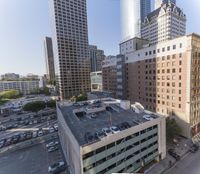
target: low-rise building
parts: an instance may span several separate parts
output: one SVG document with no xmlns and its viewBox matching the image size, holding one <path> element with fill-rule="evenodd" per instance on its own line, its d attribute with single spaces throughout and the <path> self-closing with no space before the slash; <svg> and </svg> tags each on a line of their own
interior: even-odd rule
<svg viewBox="0 0 200 174">
<path fill-rule="evenodd" d="M 108 98 L 99 100 L 92 100 L 81 103 L 75 103 L 61 102 L 57 104 L 57 110 L 59 129 L 59 135 L 64 155 L 68 163 L 71 174 L 92 174 L 90 173 L 101 174 L 120 173 L 127 172 L 136 172 L 153 161 L 158 161 L 165 158 L 166 154 L 166 138 L 165 117 L 144 110 L 141 106 L 137 104 L 130 108 L 130 102 Z"/>
<path fill-rule="evenodd" d="M 13 90 L 17 90 L 21 93 L 25 95 L 28 94 L 29 94 L 40 87 L 39 84 L 39 80 L 28 80 L 22 81 L 24 80 L 21 80 L 17 81 L 0 81 L 0 92 L 5 91 Z"/>
<path fill-rule="evenodd" d="M 102 71 L 98 71 L 96 72 L 92 72 L 90 73 L 91 83 L 91 91 L 102 91 Z"/>
</svg>

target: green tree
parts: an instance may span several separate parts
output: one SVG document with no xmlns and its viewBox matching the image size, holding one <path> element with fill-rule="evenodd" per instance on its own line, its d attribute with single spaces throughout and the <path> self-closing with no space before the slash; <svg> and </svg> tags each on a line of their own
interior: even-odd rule
<svg viewBox="0 0 200 174">
<path fill-rule="evenodd" d="M 29 103 L 28 103 L 23 107 L 24 111 L 28 111 L 37 112 L 45 108 L 46 106 L 45 102 L 43 101 L 37 101 Z"/>
<path fill-rule="evenodd" d="M 0 99 L 15 99 L 21 97 L 21 95 L 19 91 L 15 90 L 9 90 L 11 91 L 6 91 L 0 92 Z"/>
<path fill-rule="evenodd" d="M 79 94 L 76 98 L 76 102 L 82 101 L 86 101 L 87 100 L 87 96 L 82 94 Z"/>
<path fill-rule="evenodd" d="M 56 108 L 56 101 L 55 100 L 51 100 L 46 103 L 47 107 L 54 108 Z"/>
<path fill-rule="evenodd" d="M 178 124 L 176 123 L 175 119 L 173 119 L 167 118 L 166 121 L 166 136 L 168 141 L 170 141 L 174 139 L 176 137 L 174 136 L 180 135 L 182 131 Z"/>
</svg>

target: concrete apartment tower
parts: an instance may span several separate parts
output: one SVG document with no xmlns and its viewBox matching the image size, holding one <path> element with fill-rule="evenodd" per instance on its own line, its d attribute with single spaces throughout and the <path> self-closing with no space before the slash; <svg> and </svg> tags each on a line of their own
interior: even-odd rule
<svg viewBox="0 0 200 174">
<path fill-rule="evenodd" d="M 46 67 L 46 72 L 48 81 L 54 82 L 55 80 L 55 74 L 54 61 L 53 46 L 52 42 L 52 38 L 48 37 L 45 37 L 44 42 L 45 59 Z"/>
<path fill-rule="evenodd" d="M 87 15 L 86 0 L 61 0 L 63 1 L 57 0 L 50 0 L 50 6 L 51 16 L 53 28 L 53 41 L 55 61 L 56 73 L 57 78 L 58 82 L 59 91 L 61 99 L 65 99 L 69 98 L 74 95 L 77 95 L 81 93 L 85 93 L 90 90 L 90 67 L 88 45 L 88 38 Z"/>
<path fill-rule="evenodd" d="M 141 22 L 143 21 L 147 14 L 151 12 L 151 1 L 149 0 L 122 0 L 120 1 L 121 13 L 121 25 L 122 37 L 122 41 L 128 40 L 134 37 L 140 37 L 141 35 Z"/>
<path fill-rule="evenodd" d="M 162 7 L 160 6 L 164 3 L 171 3 L 176 5 L 176 0 L 155 0 L 155 9 L 159 9 L 157 8 Z"/>
</svg>

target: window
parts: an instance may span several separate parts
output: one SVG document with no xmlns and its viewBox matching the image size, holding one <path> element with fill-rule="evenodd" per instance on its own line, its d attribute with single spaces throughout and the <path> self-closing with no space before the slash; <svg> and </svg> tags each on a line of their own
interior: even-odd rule
<svg viewBox="0 0 200 174">
<path fill-rule="evenodd" d="M 181 83 L 179 83 L 179 87 L 181 87 Z"/>
<path fill-rule="evenodd" d="M 104 151 L 105 151 L 105 146 L 102 147 L 96 150 L 96 154 L 100 153 Z"/>
<path fill-rule="evenodd" d="M 167 49 L 167 51 L 170 51 L 170 46 L 168 46 Z"/>
<path fill-rule="evenodd" d="M 182 56 L 181 52 L 179 55 L 179 58 L 183 57 Z"/>
<path fill-rule="evenodd" d="M 182 48 L 182 43 L 180 43 L 180 48 Z"/>
<path fill-rule="evenodd" d="M 94 152 L 93 151 L 88 153 L 84 155 L 83 156 L 83 160 L 88 158 L 94 155 Z"/>
<path fill-rule="evenodd" d="M 181 73 L 181 68 L 179 68 L 179 72 Z"/>
<path fill-rule="evenodd" d="M 172 73 L 175 73 L 176 71 L 176 69 L 172 69 Z"/>
<path fill-rule="evenodd" d="M 177 49 L 176 48 L 176 45 L 173 45 L 173 50 Z"/>
<path fill-rule="evenodd" d="M 182 61 L 179 61 L 179 65 L 182 65 Z"/>
<path fill-rule="evenodd" d="M 112 144 L 107 145 L 107 149 L 111 148 L 115 146 L 115 143 L 110 143 Z"/>
<path fill-rule="evenodd" d="M 181 104 L 179 104 L 179 108 L 181 108 Z"/>
<path fill-rule="evenodd" d="M 179 94 L 181 94 L 181 90 L 179 90 Z"/>
<path fill-rule="evenodd" d="M 165 48 L 162 48 L 162 52 L 165 52 Z"/>
</svg>

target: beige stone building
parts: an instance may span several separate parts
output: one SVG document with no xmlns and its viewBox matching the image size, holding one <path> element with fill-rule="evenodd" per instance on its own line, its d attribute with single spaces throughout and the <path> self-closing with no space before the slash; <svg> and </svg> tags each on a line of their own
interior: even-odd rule
<svg viewBox="0 0 200 174">
<path fill-rule="evenodd" d="M 128 99 L 132 102 L 138 101 L 147 109 L 165 115 L 174 117 L 182 128 L 184 136 L 198 140 L 200 129 L 200 113 L 199 108 L 200 96 L 199 98 L 200 90 L 200 36 L 196 34 L 193 34 L 181 37 L 154 45 L 140 49 L 127 54 L 126 55 L 125 65 L 120 67 L 125 67 L 126 71 L 126 75 L 123 80 L 126 84 L 127 88 L 126 94 Z"/>
</svg>

